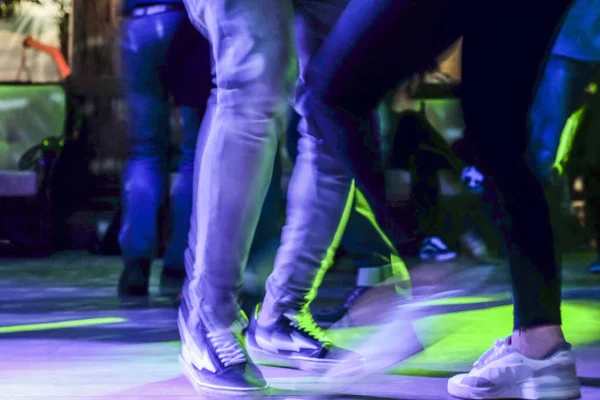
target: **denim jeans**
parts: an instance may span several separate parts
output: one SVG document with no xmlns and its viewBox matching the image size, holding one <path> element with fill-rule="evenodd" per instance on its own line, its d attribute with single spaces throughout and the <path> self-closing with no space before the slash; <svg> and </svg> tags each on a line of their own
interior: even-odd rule
<svg viewBox="0 0 600 400">
<path fill-rule="evenodd" d="M 267 281 L 266 290 L 262 311 L 264 322 L 272 321 L 288 309 L 297 310 L 308 307 L 316 295 L 324 275 L 333 262 L 335 253 L 342 241 L 355 259 L 356 266 L 364 272 L 366 281 L 377 283 L 393 274 L 407 280 L 408 274 L 391 241 L 376 222 L 370 205 L 361 192 L 356 189 L 353 178 L 340 158 L 324 144 L 322 133 L 304 120 L 299 125 L 298 153 L 288 191 L 287 218 L 273 272 Z M 303 91 L 304 74 L 310 61 L 325 40 L 348 4 L 348 0 L 295 0 L 294 4 L 296 37 L 300 74 L 296 92 Z M 379 158 L 380 152 L 377 138 L 374 132 L 365 142 L 369 150 Z M 376 127 L 375 110 L 374 106 L 370 111 L 367 123 L 372 127 Z"/>
<path fill-rule="evenodd" d="M 269 186 L 277 153 L 279 135 L 284 129 L 287 108 L 297 75 L 293 42 L 292 18 L 293 14 L 291 2 L 278 0 L 186 0 L 185 4 L 192 24 L 210 40 L 213 66 L 213 80 L 216 86 L 211 95 L 207 112 L 202 124 L 194 171 L 194 185 L 192 217 L 188 248 L 185 255 L 188 281 L 184 290 L 184 300 L 190 312 L 187 322 L 192 329 L 200 317 L 211 327 L 229 327 L 236 318 L 239 307 L 237 297 L 241 284 L 242 269 L 246 264 L 259 217 Z"/>
<path fill-rule="evenodd" d="M 297 78 L 296 65 L 300 66 L 300 75 L 345 7 L 347 0 L 252 0 L 185 0 L 188 12 L 196 27 L 211 40 L 217 88 L 213 95 L 211 116 L 204 119 L 202 130 L 207 132 L 201 155 L 196 158 L 195 200 L 186 261 L 189 281 L 184 292 L 184 299 L 190 311 L 190 326 L 199 318 L 211 325 L 227 328 L 237 316 L 237 297 L 252 238 L 271 174 L 279 136 L 285 130 L 289 104 Z M 365 222 L 370 221 L 369 206 L 354 188 L 352 177 L 335 155 L 323 146 L 321 133 L 301 130 L 298 158 L 288 190 L 287 219 L 273 272 L 269 278 L 263 310 L 271 315 L 287 308 L 300 308 L 308 304 L 314 294 L 338 244 L 353 203 Z M 385 250 L 373 257 L 378 264 L 389 265 L 395 253 L 388 239 Z M 372 231 L 365 231 L 365 235 L 382 233 L 379 227 L 369 222 Z"/>
<path fill-rule="evenodd" d="M 487 2 L 436 0 L 351 0 L 349 5 L 306 72 L 300 105 L 301 114 L 314 128 L 325 133 L 324 144 L 337 153 L 357 180 L 358 184 L 373 201 L 381 201 L 382 168 L 362 146 L 364 137 L 369 135 L 369 126 L 366 122 L 370 112 L 390 88 L 431 65 L 435 58 L 463 35 L 462 105 L 466 127 L 465 135 L 476 147 L 483 160 L 482 172 L 493 181 L 499 198 L 495 205 L 501 210 L 503 231 L 507 244 L 512 275 L 515 312 L 515 329 L 547 324 L 560 324 L 561 276 L 556 260 L 548 208 L 541 185 L 527 165 L 525 154 L 528 138 L 527 115 L 534 97 L 537 81 L 554 34 L 569 3 L 565 0 L 548 3 L 542 0 L 526 2 Z M 530 21 L 536 21 L 534 30 Z"/>
<path fill-rule="evenodd" d="M 361 211 L 361 203 L 355 199 L 347 206 L 351 208 L 347 221 L 341 221 L 342 226 L 338 225 L 338 229 L 343 229 L 343 234 L 339 243 L 353 260 L 353 264 L 356 269 L 363 270 L 359 274 L 356 284 L 360 286 L 368 286 L 377 284 L 394 273 L 390 258 L 397 253 L 389 237 L 373 222 L 373 216 L 370 210 Z M 302 118 L 292 109 L 290 113 L 290 119 L 286 130 L 287 150 L 292 162 L 296 163 L 299 155 L 298 146 L 301 136 L 297 129 Z M 380 271 L 366 271 L 366 269 L 377 269 Z M 328 251 L 337 251 L 337 246 Z M 286 291 L 285 283 L 283 284 L 282 291 Z M 298 307 L 298 301 L 293 307 Z M 303 293 L 301 299 L 307 294 Z M 325 268 L 330 267 L 326 263 Z M 299 304 L 304 305 L 304 301 Z"/>
<path fill-rule="evenodd" d="M 151 260 L 156 254 L 158 236 L 157 219 L 158 210 L 163 201 L 169 173 L 168 159 L 171 97 L 179 108 L 183 129 L 179 172 L 171 187 L 170 202 L 172 235 L 164 258 L 165 268 L 184 269 L 183 255 L 186 247 L 192 203 L 192 184 L 194 157 L 199 128 L 211 87 L 209 44 L 191 25 L 184 9 L 135 18 L 129 18 L 123 23 L 122 57 L 129 116 L 129 128 L 130 150 L 123 177 L 123 190 L 122 194 L 123 218 L 119 240 L 125 263 L 142 259 Z"/>
</svg>

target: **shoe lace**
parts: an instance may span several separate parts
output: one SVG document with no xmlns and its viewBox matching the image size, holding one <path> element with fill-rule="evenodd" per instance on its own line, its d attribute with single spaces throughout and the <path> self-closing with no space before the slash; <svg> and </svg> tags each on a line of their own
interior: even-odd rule
<svg viewBox="0 0 600 400">
<path fill-rule="evenodd" d="M 332 345 L 332 343 L 327 337 L 324 330 L 315 322 L 310 312 L 306 311 L 302 311 L 290 318 L 290 324 L 294 327 L 300 330 L 308 335 L 313 339 L 321 343 L 324 347 L 328 347 Z"/>
<path fill-rule="evenodd" d="M 227 367 L 238 364 L 246 363 L 246 356 L 239 340 L 235 333 L 230 330 L 222 330 L 217 332 L 208 332 L 207 337 L 210 341 L 223 365 Z"/>
<path fill-rule="evenodd" d="M 505 339 L 496 339 L 493 346 L 478 359 L 473 365 L 476 368 L 481 368 L 498 358 L 501 355 L 507 352 L 511 345 L 509 338 Z"/>
</svg>

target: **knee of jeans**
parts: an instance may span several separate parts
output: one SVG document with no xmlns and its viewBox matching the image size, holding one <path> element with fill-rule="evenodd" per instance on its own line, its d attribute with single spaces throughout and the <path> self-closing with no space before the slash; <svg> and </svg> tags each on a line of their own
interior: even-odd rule
<svg viewBox="0 0 600 400">
<path fill-rule="evenodd" d="M 236 118 L 239 123 L 247 124 L 245 130 L 254 131 L 253 126 L 257 125 L 261 126 L 268 125 L 268 130 L 259 129 L 276 139 L 285 128 L 286 118 L 290 100 L 290 92 L 281 87 L 272 87 L 267 83 L 257 82 L 234 89 L 229 90 L 225 89 L 220 91 L 219 98 L 219 105 L 222 111 L 228 115 L 223 117 L 228 119 L 228 123 L 236 123 Z"/>
<path fill-rule="evenodd" d="M 238 112 L 246 113 L 246 117 L 254 119 L 270 119 L 274 117 L 281 118 L 287 115 L 290 101 L 297 79 L 296 65 L 290 51 L 280 42 L 273 39 L 274 43 L 268 46 L 256 46 L 261 49 L 245 56 L 243 60 L 233 56 L 233 60 L 221 62 L 228 64 L 227 68 L 221 68 L 226 71 L 219 76 L 219 69 L 217 66 L 217 94 L 219 106 L 236 108 Z"/>
<path fill-rule="evenodd" d="M 141 179 L 126 179 L 123 185 L 123 199 L 128 209 L 132 211 L 137 210 L 144 213 L 148 210 L 153 210 L 158 208 L 162 195 L 162 182 L 153 181 L 152 179 Z"/>
</svg>

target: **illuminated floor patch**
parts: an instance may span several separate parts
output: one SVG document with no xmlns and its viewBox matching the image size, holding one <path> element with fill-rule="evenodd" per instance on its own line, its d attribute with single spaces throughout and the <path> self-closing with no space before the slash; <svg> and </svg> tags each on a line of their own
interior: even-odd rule
<svg viewBox="0 0 600 400">
<path fill-rule="evenodd" d="M 415 303 L 424 307 L 431 306 L 448 306 L 465 305 L 482 304 L 495 302 L 502 301 L 506 301 L 510 300 L 510 296 L 506 294 L 499 294 L 501 295 L 487 296 L 465 296 L 445 298 L 429 300 Z"/>
<path fill-rule="evenodd" d="M 96 318 L 92 319 L 88 319 L 45 323 L 22 325 L 0 327 L 0 334 L 23 332 L 27 332 L 59 329 L 84 327 L 119 323 L 126 322 L 126 319 L 120 318 Z"/>
</svg>

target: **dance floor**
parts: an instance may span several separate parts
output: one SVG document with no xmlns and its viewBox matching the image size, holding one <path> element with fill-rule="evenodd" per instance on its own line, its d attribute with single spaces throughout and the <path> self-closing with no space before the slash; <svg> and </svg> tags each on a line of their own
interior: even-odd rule
<svg viewBox="0 0 600 400">
<path fill-rule="evenodd" d="M 0 399 L 181 399 L 228 398 L 223 395 L 198 395 L 181 375 L 177 360 L 179 345 L 175 321 L 176 310 L 161 304 L 146 310 L 122 310 L 113 297 L 121 263 L 119 258 L 93 256 L 83 252 L 64 252 L 46 259 L 30 260 L 0 259 Z M 447 399 L 446 383 L 449 376 L 466 370 L 498 338 L 506 336 L 511 325 L 511 310 L 505 271 L 502 267 L 471 265 L 469 269 L 471 276 L 485 273 L 492 277 L 479 287 L 466 294 L 430 301 L 422 306 L 430 311 L 415 326 L 421 326 L 427 349 L 395 366 L 388 374 L 373 376 L 349 384 L 335 395 L 315 394 L 303 388 L 315 378 L 308 373 L 270 367 L 262 368 L 273 389 L 270 397 L 286 398 L 409 399 Z M 565 286 L 563 310 L 566 334 L 575 347 L 578 360 L 578 373 L 583 386 L 582 399 L 600 400 L 600 277 L 589 275 L 584 266 L 593 258 L 591 253 L 569 254 L 564 274 Z M 362 335 L 361 327 L 333 329 L 330 334 L 339 344 L 349 343 Z M 334 285 L 342 280 L 329 277 L 324 298 L 341 296 Z M 155 291 L 159 268 L 155 268 L 152 284 Z M 429 266 L 432 273 L 446 267 Z M 490 268 L 499 268 L 497 273 L 489 274 Z"/>
</svg>

